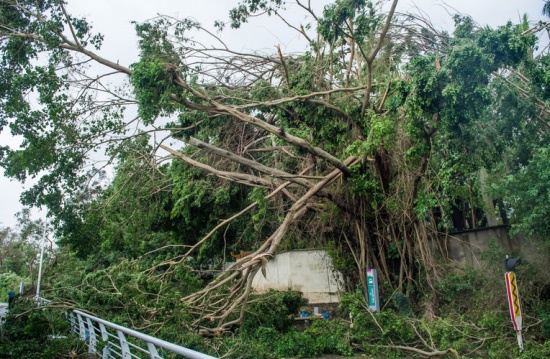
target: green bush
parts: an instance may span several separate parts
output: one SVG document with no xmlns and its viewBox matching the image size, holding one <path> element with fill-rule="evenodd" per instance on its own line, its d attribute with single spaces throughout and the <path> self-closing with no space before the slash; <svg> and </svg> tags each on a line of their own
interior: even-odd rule
<svg viewBox="0 0 550 359">
<path fill-rule="evenodd" d="M 545 339 L 550 340 L 550 318 L 544 318 L 542 323 L 541 325 L 542 333 Z"/>
<path fill-rule="evenodd" d="M 292 330 L 282 337 L 280 339 L 275 348 L 275 354 L 280 357 L 296 357 L 305 358 L 314 357 L 320 355 L 320 352 L 316 346 L 315 339 L 305 333 Z"/>
<path fill-rule="evenodd" d="M 254 332 L 260 326 L 271 327 L 280 332 L 285 332 L 294 325 L 294 317 L 299 314 L 300 308 L 307 303 L 300 292 L 281 292 L 271 291 L 265 294 L 253 297 L 248 307 L 246 315 L 241 327 L 242 332 Z"/>
<path fill-rule="evenodd" d="M 294 318 L 298 315 L 301 307 L 306 304 L 301 294 L 297 292 L 277 292 L 273 291 L 253 298 L 248 308 L 246 317 L 241 327 L 240 334 L 237 338 L 228 339 L 233 345 L 231 349 L 234 358 L 270 358 L 293 357 L 305 358 L 331 354 L 342 355 L 351 355 L 353 350 L 351 345 L 349 329 L 349 323 L 338 319 L 330 320 L 312 320 L 311 325 L 302 331 L 296 329 Z M 254 348 L 253 353 L 250 348 Z"/>
<path fill-rule="evenodd" d="M 351 355 L 353 351 L 351 340 L 350 324 L 348 322 L 338 319 L 331 320 L 316 320 L 303 332 L 315 340 L 315 348 L 320 352 L 316 355 L 325 355 L 329 354 L 340 355 Z"/>
<path fill-rule="evenodd" d="M 440 281 L 435 284 L 436 289 L 441 293 L 439 297 L 448 303 L 458 304 L 463 303 L 465 298 L 469 296 L 473 293 L 475 286 L 476 272 L 472 269 L 465 269 L 465 270 L 451 274 L 450 274 Z"/>
<path fill-rule="evenodd" d="M 542 343 L 526 341 L 524 345 L 524 351 L 520 353 L 517 357 L 519 359 L 531 359 L 550 358 L 550 341 L 548 340 Z M 517 352 L 517 350 L 514 351 Z"/>
<path fill-rule="evenodd" d="M 87 349 L 86 344 L 75 335 L 69 334 L 70 326 L 62 311 L 54 309 L 37 309 L 32 301 L 19 301 L 17 306 L 9 312 L 1 332 L 0 341 L 0 358 L 23 358 L 28 359 L 68 357 L 86 353 Z"/>
<path fill-rule="evenodd" d="M 6 273 L 0 273 L 0 302 L 8 302 L 8 292 L 11 290 L 17 291 L 19 287 L 20 282 L 24 279 L 12 272 L 8 272 Z"/>
</svg>

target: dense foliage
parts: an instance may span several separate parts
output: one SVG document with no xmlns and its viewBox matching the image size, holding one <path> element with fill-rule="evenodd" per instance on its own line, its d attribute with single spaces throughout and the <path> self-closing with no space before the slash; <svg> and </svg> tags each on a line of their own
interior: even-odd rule
<svg viewBox="0 0 550 359">
<path fill-rule="evenodd" d="M 24 204 L 48 207 L 59 247 L 47 252 L 47 295 L 67 306 L 83 307 L 117 322 L 218 355 L 245 357 L 250 345 L 266 356 L 313 356 L 325 353 L 348 355 L 355 349 L 384 356 L 435 353 L 500 357 L 510 346 L 491 337 L 504 334 L 501 304 L 485 315 L 467 316 L 465 304 L 450 306 L 466 294 L 474 296 L 472 306 L 478 309 L 494 287 L 475 294 L 482 285 L 470 271 L 449 274 L 445 261 L 445 238 L 448 233 L 502 224 L 533 239 L 544 254 L 550 241 L 547 219 L 550 214 L 549 110 L 550 54 L 537 52 L 537 32 L 546 28 L 544 22 L 532 28 L 526 18 L 519 24 L 508 23 L 495 29 L 478 27 L 470 17 L 456 15 L 453 33 L 440 32 L 419 15 L 396 15 L 394 0 L 385 14 L 375 1 L 337 0 L 321 9 L 296 1 L 296 7 L 309 15 L 308 23 L 288 26 L 304 40 L 303 52 L 284 54 L 278 46 L 273 54 L 234 52 L 222 42 L 224 22 L 215 23 L 222 35 L 213 35 L 194 20 L 162 16 L 134 25 L 139 39 L 139 58 L 132 64 L 120 64 L 97 54 L 103 39 L 85 19 L 72 17 L 63 1 L 0 0 L 0 127 L 24 138 L 21 148 L 0 147 L 0 162 L 7 176 L 21 180 L 38 176 L 38 182 L 21 197 Z M 303 331 L 293 330 L 290 319 L 302 304 L 298 294 L 272 294 L 256 298 L 251 283 L 279 250 L 300 248 L 326 248 L 344 277 L 346 291 L 342 312 L 352 314 L 356 324 L 351 330 L 343 320 L 317 322 Z M 0 289 L 4 290 L 22 279 L 32 286 L 37 256 L 37 224 L 27 219 L 19 234 L 10 229 L 1 230 Z M 284 1 L 241 0 L 230 13 L 230 28 L 239 29 L 258 15 L 286 17 Z M 536 277 L 541 289 L 529 288 L 527 304 L 542 322 L 524 357 L 549 350 L 542 342 L 548 319 L 548 282 Z M 377 267 L 386 301 L 394 306 L 375 316 L 365 309 L 366 280 L 364 268 Z M 231 254 L 251 252 L 234 262 Z M 214 337 L 207 345 L 200 336 Z"/>
<path fill-rule="evenodd" d="M 37 310 L 33 301 L 20 300 L 17 306 L 12 309 L 3 324 L 0 333 L 0 358 L 23 358 L 27 359 L 42 358 L 73 358 L 87 353 L 87 348 L 77 335 L 69 334 L 69 324 L 66 319 L 64 311 L 55 309 Z"/>
</svg>

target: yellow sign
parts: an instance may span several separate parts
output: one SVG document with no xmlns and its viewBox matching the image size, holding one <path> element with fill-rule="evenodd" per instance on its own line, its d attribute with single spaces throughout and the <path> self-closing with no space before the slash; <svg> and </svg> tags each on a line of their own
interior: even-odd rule
<svg viewBox="0 0 550 359">
<path fill-rule="evenodd" d="M 521 316 L 521 311 L 519 302 L 519 298 L 517 285 L 515 273 L 511 272 L 509 274 L 510 292 L 511 298 L 511 302 L 513 306 L 513 310 L 514 314 L 516 317 Z"/>
<path fill-rule="evenodd" d="M 511 272 L 506 272 L 505 274 L 507 294 L 508 298 L 509 309 L 512 322 L 515 330 L 517 334 L 518 344 L 521 350 L 523 350 L 523 342 L 521 333 L 522 327 L 522 319 L 520 306 L 519 299 L 519 293 L 515 273 Z"/>
</svg>

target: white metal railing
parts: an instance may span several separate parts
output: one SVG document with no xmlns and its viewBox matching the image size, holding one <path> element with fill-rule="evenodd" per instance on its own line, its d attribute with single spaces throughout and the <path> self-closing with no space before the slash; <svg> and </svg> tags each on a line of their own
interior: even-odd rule
<svg viewBox="0 0 550 359">
<path fill-rule="evenodd" d="M 104 320 L 78 310 L 73 310 L 69 315 L 69 320 L 71 324 L 71 331 L 79 335 L 81 339 L 88 343 L 88 352 L 97 354 L 102 358 L 143 359 L 141 358 L 162 359 L 158 352 L 157 347 L 173 353 L 178 354 L 191 359 L 214 359 L 216 358 L 178 345 L 177 345 Z M 100 354 L 96 351 L 102 343 L 102 350 Z M 127 336 L 135 338 L 131 342 L 127 340 Z"/>
<path fill-rule="evenodd" d="M 38 296 L 36 296 L 33 298 L 37 306 L 44 306 L 52 302 L 52 301 L 45 298 Z"/>
<path fill-rule="evenodd" d="M 0 303 L 0 326 L 2 326 L 5 321 L 5 317 L 7 313 L 8 305 L 8 303 Z"/>
</svg>

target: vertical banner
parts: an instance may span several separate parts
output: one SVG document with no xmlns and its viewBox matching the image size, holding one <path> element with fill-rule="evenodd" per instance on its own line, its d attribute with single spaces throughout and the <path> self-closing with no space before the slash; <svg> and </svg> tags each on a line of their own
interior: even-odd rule
<svg viewBox="0 0 550 359">
<path fill-rule="evenodd" d="M 367 284 L 369 308 L 371 311 L 378 312 L 380 311 L 380 304 L 379 299 L 378 284 L 377 273 L 376 269 L 367 269 Z"/>
<path fill-rule="evenodd" d="M 505 277 L 509 309 L 510 314 L 513 325 L 517 335 L 518 345 L 521 351 L 523 348 L 522 334 L 521 332 L 522 328 L 522 319 L 520 303 L 519 298 L 519 293 L 517 285 L 516 277 L 514 272 L 506 272 Z"/>
</svg>

